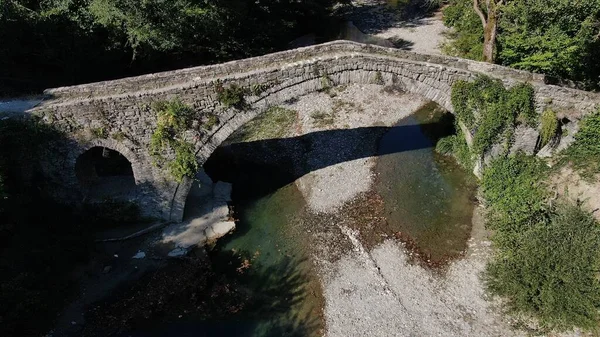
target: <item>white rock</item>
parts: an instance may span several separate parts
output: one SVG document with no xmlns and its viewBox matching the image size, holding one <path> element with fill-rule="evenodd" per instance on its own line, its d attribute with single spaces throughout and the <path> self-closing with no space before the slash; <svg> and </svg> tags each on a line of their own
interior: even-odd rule
<svg viewBox="0 0 600 337">
<path fill-rule="evenodd" d="M 146 255 L 145 252 L 141 251 L 139 251 L 131 258 L 136 259 L 141 259 L 145 258 Z"/>
<path fill-rule="evenodd" d="M 168 256 L 171 257 L 177 257 L 182 256 L 186 254 L 187 254 L 187 250 L 183 248 L 179 247 L 177 247 L 168 253 Z"/>
<path fill-rule="evenodd" d="M 220 222 L 213 225 L 212 226 L 212 231 L 216 234 L 216 238 L 221 237 L 232 231 L 236 226 L 235 227 L 235 222 L 231 221 L 223 221 L 225 222 Z"/>
</svg>

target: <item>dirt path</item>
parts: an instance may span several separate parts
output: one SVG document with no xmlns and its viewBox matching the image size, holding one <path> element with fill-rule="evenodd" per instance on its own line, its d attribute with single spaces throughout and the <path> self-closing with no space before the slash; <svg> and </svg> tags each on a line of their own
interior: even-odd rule
<svg viewBox="0 0 600 337">
<path fill-rule="evenodd" d="M 389 40 L 398 48 L 404 49 L 427 54 L 441 54 L 440 46 L 447 40 L 443 34 L 449 30 L 443 25 L 441 12 L 427 13 L 423 10 L 413 10 L 414 14 L 409 14 L 403 13 L 401 9 L 390 6 L 391 1 L 381 0 L 356 0 L 352 2 L 354 6 L 348 17 L 363 33 L 372 35 Z"/>
</svg>

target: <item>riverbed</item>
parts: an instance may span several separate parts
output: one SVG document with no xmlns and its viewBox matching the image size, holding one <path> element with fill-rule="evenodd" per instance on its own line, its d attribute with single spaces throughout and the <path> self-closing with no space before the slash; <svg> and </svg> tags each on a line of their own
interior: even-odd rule
<svg viewBox="0 0 600 337">
<path fill-rule="evenodd" d="M 488 336 L 513 335 L 508 322 L 503 321 L 493 302 L 486 301 L 480 276 L 489 255 L 489 243 L 474 196 L 474 180 L 450 158 L 440 156 L 434 152 L 435 140 L 454 131 L 452 117 L 440 107 L 418 96 L 403 92 L 401 88 L 375 85 L 351 85 L 303 96 L 263 115 L 236 132 L 214 152 L 204 168 L 213 181 L 225 181 L 233 184 L 231 214 L 236 221 L 235 231 L 203 249 L 191 250 L 188 256 L 153 274 L 131 289 L 118 294 L 94 314 L 85 315 L 97 331 L 108 317 L 131 317 L 121 330 L 128 336 L 212 336 L 412 336 L 417 335 Z M 193 202 L 185 206 L 193 217 Z M 140 317 L 139 308 L 145 308 L 150 311 Z"/>
</svg>

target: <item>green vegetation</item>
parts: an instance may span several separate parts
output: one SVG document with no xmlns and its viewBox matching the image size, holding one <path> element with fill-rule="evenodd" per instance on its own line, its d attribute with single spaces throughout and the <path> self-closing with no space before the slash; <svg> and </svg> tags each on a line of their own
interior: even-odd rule
<svg viewBox="0 0 600 337">
<path fill-rule="evenodd" d="M 484 168 L 481 184 L 482 195 L 486 205 L 486 226 L 493 231 L 492 239 L 495 249 L 493 258 L 486 268 L 485 281 L 490 294 L 501 297 L 507 311 L 524 326 L 531 326 L 530 322 L 538 322 L 538 332 L 561 331 L 574 329 L 596 330 L 600 321 L 600 280 L 597 275 L 600 268 L 600 224 L 586 211 L 566 200 L 554 200 L 545 182 L 551 171 L 542 159 L 520 153 L 513 155 L 503 153 Z M 473 150 L 469 151 L 464 135 L 459 130 L 458 134 L 441 139 L 436 146 L 437 152 L 454 155 L 463 166 L 472 169 L 471 153 L 479 155 L 497 141 L 509 142 L 517 123 L 525 123 L 531 126 L 538 124 L 533 105 L 533 93 L 529 85 L 517 85 L 506 91 L 501 82 L 481 77 L 471 83 L 458 82 L 453 86 L 452 99 L 458 121 L 463 123 L 473 134 Z M 583 120 L 575 142 L 564 154 L 578 168 L 589 174 L 600 170 L 600 110 Z M 558 132 L 559 122 L 553 110 L 546 110 L 540 118 L 539 124 L 542 144 L 547 144 Z"/>
<path fill-rule="evenodd" d="M 563 155 L 584 178 L 592 181 L 600 171 L 600 107 L 596 112 L 585 117 L 580 123 L 580 129 L 575 136 L 575 142 L 568 148 L 564 151 Z"/>
<path fill-rule="evenodd" d="M 123 132 L 118 131 L 118 132 L 113 133 L 111 136 L 111 138 L 117 141 L 123 141 L 128 138 L 127 137 Z"/>
<path fill-rule="evenodd" d="M 298 114 L 297 111 L 277 106 L 273 106 L 251 121 L 246 124 L 232 135 L 232 142 L 246 142 L 270 139 L 276 139 L 284 137 L 286 135 L 296 122 Z"/>
<path fill-rule="evenodd" d="M 381 73 L 382 72 L 378 71 L 375 74 L 372 82 L 374 83 L 372 84 L 383 85 L 385 84 Z"/>
<path fill-rule="evenodd" d="M 486 284 L 492 294 L 502 296 L 510 312 L 526 319 L 535 317 L 543 330 L 567 330 L 577 327 L 590 330 L 598 327 L 600 303 L 600 281 L 597 276 L 600 265 L 600 226 L 589 213 L 570 203 L 550 204 L 544 182 L 546 165 L 537 158 L 519 154 L 513 157 L 497 159 L 485 170 L 482 185 L 485 199 L 488 207 L 487 226 L 494 230 L 493 240 L 496 250 L 493 261 L 488 264 L 486 272 Z"/>
<path fill-rule="evenodd" d="M 193 145 L 185 140 L 185 131 L 191 128 L 194 111 L 192 108 L 184 104 L 178 99 L 174 99 L 170 101 L 161 101 L 156 103 L 153 108 L 157 115 L 157 127 L 152 136 L 149 150 L 154 159 L 156 164 L 160 166 L 167 166 L 169 172 L 178 182 L 182 181 L 184 177 L 193 177 L 197 172 L 199 168 L 195 155 Z M 174 153 L 174 158 L 167 159 L 162 155 L 169 150 Z"/>
<path fill-rule="evenodd" d="M 541 116 L 540 129 L 541 147 L 542 147 L 549 143 L 557 134 L 559 130 L 559 122 L 556 115 L 554 111 L 550 109 L 548 109 L 543 112 Z"/>
<path fill-rule="evenodd" d="M 42 1 L 24 0 L 0 0 L 0 52 L 2 81 L 0 85 L 0 96 L 32 92 L 51 87 L 110 79 L 133 75 L 242 58 L 284 49 L 291 40 L 308 33 L 323 31 L 332 13 L 332 7 L 339 1 L 333 0 L 292 1 L 265 0 L 258 2 L 242 0 L 175 0 L 171 1 L 155 0 L 46 0 Z"/>
<path fill-rule="evenodd" d="M 329 113 L 323 111 L 317 110 L 319 111 L 313 111 L 310 115 L 310 116 L 313 120 L 313 125 L 316 127 L 321 128 L 325 127 L 330 126 L 335 122 L 335 115 L 333 112 Z"/>
<path fill-rule="evenodd" d="M 108 133 L 106 129 L 103 127 L 100 127 L 96 128 L 92 128 L 91 130 L 92 136 L 96 138 L 105 139 L 108 137 Z"/>
<path fill-rule="evenodd" d="M 441 154 L 446 155 L 453 155 L 459 164 L 468 171 L 472 171 L 474 167 L 474 163 L 472 157 L 471 150 L 470 150 L 462 132 L 461 133 L 460 128 L 457 134 L 445 137 L 440 139 L 436 145 L 436 151 Z"/>
<path fill-rule="evenodd" d="M 333 82 L 329 76 L 327 75 L 321 75 L 320 82 L 321 80 L 321 91 L 328 93 L 333 86 Z"/>
<path fill-rule="evenodd" d="M 217 98 L 219 102 L 223 104 L 226 108 L 230 108 L 243 109 L 247 106 L 245 99 L 245 95 L 247 95 L 250 91 L 236 84 L 232 84 L 228 87 L 224 87 L 221 82 L 216 85 Z"/>
<path fill-rule="evenodd" d="M 495 43 L 495 58 L 497 63 L 516 68 L 582 82 L 589 88 L 597 88 L 599 84 L 600 65 L 597 61 L 600 55 L 600 27 L 599 23 L 600 13 L 600 0 L 571 1 L 567 0 L 509 0 L 497 8 L 497 39 Z M 444 12 L 444 21 L 447 26 L 453 27 L 452 40 L 445 48 L 446 52 L 453 55 L 479 60 L 483 60 L 484 30 L 479 18 L 473 7 L 473 0 L 452 0 Z"/>
<path fill-rule="evenodd" d="M 533 88 L 527 84 L 518 84 L 507 90 L 500 80 L 496 80 L 481 75 L 474 82 L 459 81 L 453 85 L 451 98 L 458 121 L 463 123 L 474 135 L 472 152 L 477 155 L 481 155 L 495 143 L 499 141 L 511 142 L 513 128 L 517 122 L 527 123 L 532 126 L 535 122 L 535 114 Z"/>
</svg>

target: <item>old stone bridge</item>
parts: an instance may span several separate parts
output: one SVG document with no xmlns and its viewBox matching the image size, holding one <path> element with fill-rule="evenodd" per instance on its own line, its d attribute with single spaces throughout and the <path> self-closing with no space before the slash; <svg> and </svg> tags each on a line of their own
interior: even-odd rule
<svg viewBox="0 0 600 337">
<path fill-rule="evenodd" d="M 144 214 L 167 220 L 182 221 L 185 201 L 193 181 L 187 178 L 179 183 L 161 168 L 154 165 L 149 150 L 151 137 L 157 126 L 157 114 L 151 107 L 153 102 L 177 98 L 195 110 L 196 127 L 187 131 L 186 136 L 194 145 L 198 162 L 201 166 L 214 150 L 234 131 L 269 107 L 308 93 L 323 89 L 324 85 L 366 84 L 397 85 L 409 92 L 419 94 L 452 111 L 450 97 L 452 83 L 458 80 L 470 80 L 481 74 L 501 79 L 508 85 L 521 81 L 532 83 L 535 89 L 537 106 L 541 110 L 549 104 L 571 118 L 577 118 L 593 109 L 600 99 L 596 94 L 547 84 L 544 76 L 479 62 L 445 56 L 416 54 L 412 52 L 345 41 L 337 41 L 328 43 L 215 65 L 190 68 L 110 81 L 46 90 L 48 98 L 29 112 L 41 117 L 43 121 L 63 131 L 67 138 L 50 145 L 56 159 L 43 164 L 56 197 L 75 202 L 85 200 L 101 171 L 110 173 L 111 167 L 99 168 L 85 161 L 87 157 L 108 154 L 106 149 L 117 151 L 130 163 L 130 182 L 113 180 L 113 185 L 103 187 L 114 191 L 127 189 L 127 197 L 139 204 Z M 245 99 L 248 104 L 246 109 L 227 108 L 217 100 L 216 86 L 220 84 L 226 87 L 234 83 L 242 87 L 261 90 L 250 90 Z"/>
</svg>

